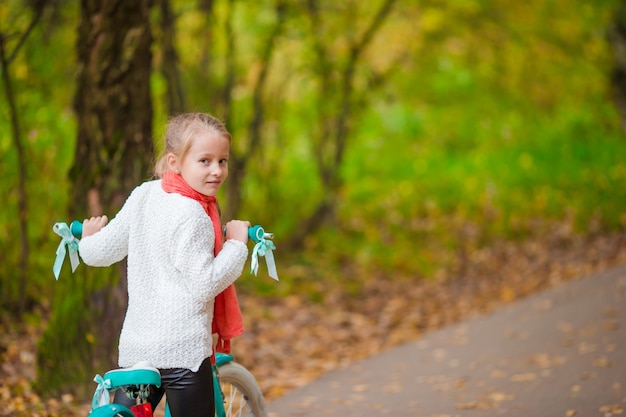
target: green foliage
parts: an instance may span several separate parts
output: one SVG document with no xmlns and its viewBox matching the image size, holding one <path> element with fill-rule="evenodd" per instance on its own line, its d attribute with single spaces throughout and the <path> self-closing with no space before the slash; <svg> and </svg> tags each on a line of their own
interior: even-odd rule
<svg viewBox="0 0 626 417">
<path fill-rule="evenodd" d="M 399 90 L 389 90 L 389 96 L 364 117 L 348 160 L 342 168 L 348 185 L 342 194 L 341 233 L 326 231 L 317 238 L 311 247 L 337 252 L 335 259 L 355 259 L 358 264 L 406 275 L 432 277 L 438 267 L 450 264 L 459 248 L 466 244 L 465 228 L 474 225 L 480 230 L 477 244 L 486 244 L 495 238 L 542 233 L 533 228 L 536 219 L 552 221 L 572 220 L 580 233 L 621 228 L 626 224 L 621 209 L 626 197 L 622 191 L 625 143 L 611 104 L 606 98 L 606 77 L 609 54 L 598 22 L 607 18 L 609 9 L 585 7 L 582 21 L 571 15 L 559 15 L 561 31 L 532 35 L 533 24 L 522 20 L 518 10 L 508 10 L 496 28 L 491 16 L 484 15 L 478 19 L 479 28 L 464 26 L 442 25 L 441 10 L 425 10 L 423 17 L 432 37 L 449 36 L 424 47 L 430 60 L 420 58 L 421 71 L 396 79 L 395 84 L 417 94 L 399 102 L 392 99 Z M 559 14 L 554 8 L 539 15 L 525 11 L 530 22 L 537 18 L 536 28 L 545 28 L 544 21 Z M 487 29 L 508 37 L 507 49 Z M 495 15 L 497 10 L 485 6 L 481 13 Z M 573 53 L 583 44 L 584 57 Z M 331 248 L 321 242 L 333 241 Z M 524 36 L 514 32 L 524 29 Z M 457 38 L 456 30 L 464 34 Z"/>
<path fill-rule="evenodd" d="M 46 296 L 50 283 L 45 282 L 50 279 L 49 273 L 56 243 L 50 233 L 53 222 L 65 219 L 68 185 L 66 178 L 73 154 L 75 132 L 73 114 L 68 110 L 71 102 L 73 85 L 63 82 L 72 75 L 74 38 L 72 31 L 56 31 L 53 24 L 66 25 L 73 17 L 71 7 L 57 12 L 33 31 L 30 37 L 9 67 L 8 75 L 12 81 L 17 103 L 22 140 L 26 156 L 26 186 L 29 200 L 27 215 L 29 225 L 28 236 L 31 243 L 31 253 L 29 264 L 28 298 L 36 300 Z M 17 265 L 20 249 L 18 243 L 19 232 L 17 205 L 17 165 L 16 150 L 12 140 L 6 97 L 6 93 L 3 89 L 0 104 L 0 157 L 3 162 L 0 166 L 0 194 L 8 197 L 0 215 L 0 260 L 6 265 Z M 3 21 L 0 30 L 3 34 L 10 34 L 10 40 L 16 40 L 26 28 L 30 14 L 25 11 L 23 5 L 14 3 L 0 5 L 0 15 L 10 16 L 19 9 L 19 18 Z M 3 306 L 11 307 L 17 300 L 17 290 L 19 271 L 14 267 L 6 267 L 0 273 Z M 6 42 L 10 53 L 15 47 L 17 42 Z"/>
<path fill-rule="evenodd" d="M 52 321 L 48 324 L 49 328 L 62 329 L 65 334 L 61 335 L 51 332 L 44 333 L 38 345 L 39 368 L 54 369 L 58 372 L 44 374 L 46 378 L 40 375 L 38 381 L 39 389 L 54 393 L 60 394 L 60 388 L 72 384 L 85 386 L 84 376 L 94 372 L 94 368 L 88 359 L 93 337 L 88 329 L 81 326 L 68 326 L 63 323 L 75 323 L 73 316 L 78 312 L 85 311 L 86 302 L 84 291 L 68 292 L 68 297 L 64 300 L 57 300 L 52 306 L 55 310 Z M 62 364 L 50 359 L 56 357 L 55 352 L 65 352 L 65 356 L 61 358 Z M 79 340 L 84 339 L 88 342 L 83 344 L 73 343 L 65 346 L 64 342 L 70 340 Z M 77 364 L 83 365 L 83 369 L 77 368 Z M 62 279 L 69 279 L 68 273 Z M 75 358 L 81 358 L 77 362 Z"/>
</svg>

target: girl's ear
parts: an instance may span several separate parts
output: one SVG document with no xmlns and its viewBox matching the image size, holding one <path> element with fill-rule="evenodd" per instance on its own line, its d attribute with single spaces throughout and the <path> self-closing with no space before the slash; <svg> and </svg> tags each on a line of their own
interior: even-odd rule
<svg viewBox="0 0 626 417">
<path fill-rule="evenodd" d="M 166 157 L 167 166 L 171 171 L 175 172 L 179 171 L 177 158 L 173 153 L 169 153 Z"/>
</svg>

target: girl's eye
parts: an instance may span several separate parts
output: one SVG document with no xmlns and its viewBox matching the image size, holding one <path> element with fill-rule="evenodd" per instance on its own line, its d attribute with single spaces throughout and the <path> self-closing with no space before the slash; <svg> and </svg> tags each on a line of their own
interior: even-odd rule
<svg viewBox="0 0 626 417">
<path fill-rule="evenodd" d="M 228 160 L 226 159 L 222 159 L 218 162 L 223 165 L 228 163 Z"/>
</svg>

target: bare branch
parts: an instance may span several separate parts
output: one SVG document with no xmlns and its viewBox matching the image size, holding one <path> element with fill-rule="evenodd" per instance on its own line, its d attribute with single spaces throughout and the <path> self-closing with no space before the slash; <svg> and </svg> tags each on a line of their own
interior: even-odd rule
<svg viewBox="0 0 626 417">
<path fill-rule="evenodd" d="M 263 101 L 263 94 L 272 60 L 272 56 L 276 46 L 276 41 L 282 32 L 286 17 L 286 4 L 284 0 L 276 0 L 275 9 L 277 16 L 277 22 L 270 34 L 265 46 L 261 59 L 262 66 L 253 93 L 253 117 L 249 127 L 249 133 L 250 139 L 248 151 L 240 162 L 244 166 L 255 150 L 260 142 L 262 121 L 265 113 L 265 105 Z"/>
<path fill-rule="evenodd" d="M 314 156 L 325 194 L 318 202 L 310 217 L 304 221 L 297 233 L 292 236 L 290 243 L 296 247 L 302 244 L 303 238 L 334 216 L 335 206 L 334 195 L 341 186 L 340 170 L 351 129 L 350 123 L 354 119 L 357 108 L 361 109 L 366 106 L 365 92 L 355 92 L 354 78 L 359 61 L 393 7 L 395 0 L 384 0 L 377 12 L 361 36 L 351 45 L 348 58 L 344 65 L 334 63 L 323 43 L 322 25 L 317 0 L 307 0 L 306 5 L 312 28 L 313 48 L 316 59 L 315 66 L 320 84 L 320 93 L 330 95 L 335 91 L 335 105 L 338 111 L 328 112 L 327 100 L 318 102 L 319 122 L 320 131 L 314 144 L 315 148 Z M 333 79 L 334 71 L 338 71 L 339 79 Z M 382 74 L 375 82 L 382 82 Z"/>
<path fill-rule="evenodd" d="M 34 12 L 35 12 L 31 21 L 26 29 L 22 34 L 15 47 L 11 53 L 6 57 L 5 61 L 8 65 L 14 60 L 22 46 L 23 46 L 26 40 L 41 18 L 47 2 L 44 0 L 37 2 L 34 8 Z"/>
<path fill-rule="evenodd" d="M 351 49 L 350 58 L 342 75 L 340 112 L 335 120 L 335 134 L 336 148 L 334 158 L 334 163 L 336 167 L 341 163 L 345 149 L 348 133 L 348 123 L 350 119 L 352 111 L 352 101 L 354 86 L 354 75 L 356 66 L 360 57 L 369 44 L 391 10 L 393 5 L 396 0 L 386 0 L 382 5 L 360 39 Z"/>
<path fill-rule="evenodd" d="M 20 277 L 19 290 L 19 312 L 22 313 L 25 305 L 25 293 L 30 246 L 28 239 L 28 228 L 27 217 L 28 209 L 26 189 L 26 159 L 20 126 L 17 106 L 11 78 L 9 72 L 10 63 L 5 50 L 5 44 L 4 40 L 0 39 L 0 67 L 2 74 L 2 84 L 5 91 L 11 123 L 12 140 L 16 150 L 17 156 L 18 183 L 17 190 L 18 219 L 20 231 L 20 249 L 19 272 Z"/>
<path fill-rule="evenodd" d="M 230 112 L 232 91 L 235 83 L 235 63 L 236 47 L 235 36 L 232 24 L 232 10 L 234 6 L 235 0 L 229 0 L 228 15 L 226 19 L 225 28 L 228 54 L 226 54 L 226 81 L 222 90 L 222 99 L 224 107 L 224 118 L 228 126 L 230 123 Z"/>
<path fill-rule="evenodd" d="M 380 27 L 390 12 L 396 0 L 386 0 L 381 6 L 370 25 L 365 31 L 359 42 L 355 44 L 352 50 L 353 55 L 359 55 L 367 46 L 373 38 L 376 32 Z"/>
</svg>

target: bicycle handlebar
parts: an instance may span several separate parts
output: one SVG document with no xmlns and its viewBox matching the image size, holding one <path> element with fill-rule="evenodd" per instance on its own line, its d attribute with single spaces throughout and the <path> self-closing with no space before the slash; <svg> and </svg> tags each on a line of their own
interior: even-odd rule
<svg viewBox="0 0 626 417">
<path fill-rule="evenodd" d="M 82 222 L 81 222 L 77 220 L 73 220 L 70 224 L 69 228 L 71 233 L 74 237 L 79 239 L 82 237 L 82 233 L 83 227 Z"/>
<path fill-rule="evenodd" d="M 65 255 L 69 251 L 70 260 L 73 273 L 79 263 L 78 250 L 78 239 L 82 238 L 83 226 L 82 222 L 74 219 L 69 226 L 65 223 L 55 223 L 53 229 L 62 239 L 57 251 L 57 255 L 53 267 L 53 272 L 56 279 L 58 279 Z M 251 273 L 257 274 L 259 264 L 258 257 L 265 257 L 270 277 L 278 281 L 279 280 L 274 259 L 272 252 L 276 247 L 272 241 L 274 234 L 266 232 L 261 225 L 256 225 L 248 228 L 248 237 L 256 243 L 251 254 Z M 222 232 L 226 233 L 225 226 Z"/>
<path fill-rule="evenodd" d="M 256 225 L 248 228 L 248 237 L 255 242 L 259 242 L 264 239 L 273 239 L 275 234 L 265 232 L 264 228 L 260 225 Z M 76 238 L 80 239 L 82 236 L 82 231 L 83 227 L 82 222 L 74 219 L 69 226 L 71 234 Z M 224 235 L 226 231 L 226 227 L 224 227 Z"/>
<path fill-rule="evenodd" d="M 250 227 L 248 230 L 248 237 L 255 242 L 260 242 L 264 239 L 272 239 L 274 238 L 274 234 L 265 232 L 265 231 L 262 226 L 258 225 L 257 225 Z"/>
</svg>

